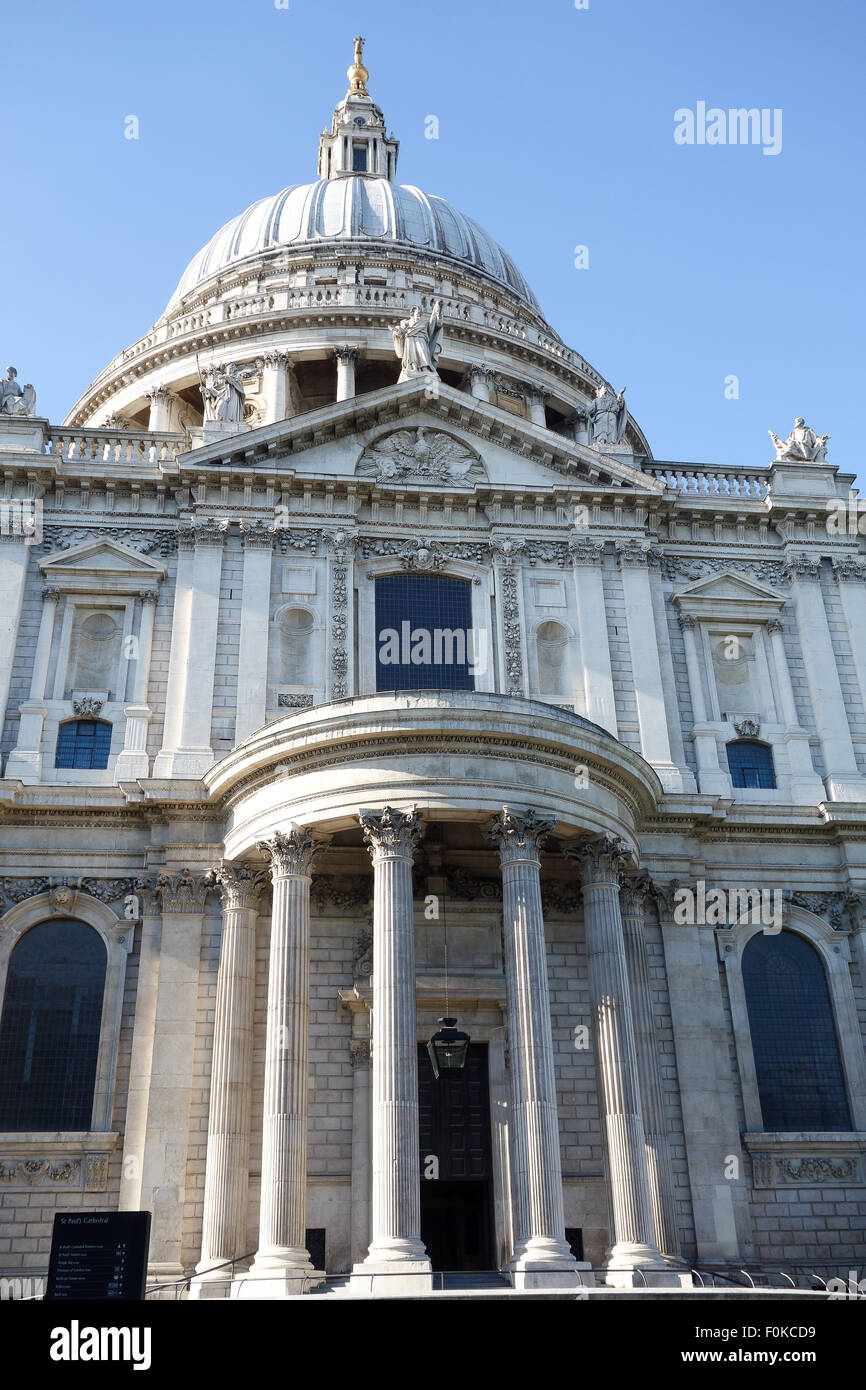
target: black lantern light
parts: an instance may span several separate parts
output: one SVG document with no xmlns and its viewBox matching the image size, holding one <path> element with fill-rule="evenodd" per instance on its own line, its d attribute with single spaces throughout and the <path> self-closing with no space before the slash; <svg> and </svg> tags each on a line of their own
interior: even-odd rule
<svg viewBox="0 0 866 1390">
<path fill-rule="evenodd" d="M 438 1080 L 441 1070 L 460 1070 L 465 1067 L 470 1039 L 468 1034 L 455 1028 L 458 1020 L 454 1017 L 446 1016 L 437 1020 L 442 1026 L 427 1043 L 427 1049 L 434 1075 Z"/>
<path fill-rule="evenodd" d="M 447 918 L 444 899 L 441 899 L 444 942 L 444 975 L 445 1015 L 437 1020 L 441 1027 L 427 1043 L 428 1054 L 435 1079 L 439 1079 L 441 1071 L 462 1070 L 466 1064 L 470 1039 L 468 1034 L 457 1029 L 457 1018 L 449 1015 L 448 951 Z"/>
</svg>

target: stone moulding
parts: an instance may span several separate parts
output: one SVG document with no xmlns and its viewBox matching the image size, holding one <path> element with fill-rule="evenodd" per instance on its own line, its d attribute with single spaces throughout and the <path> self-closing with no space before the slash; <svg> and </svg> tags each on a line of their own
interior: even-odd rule
<svg viewBox="0 0 866 1390">
<path fill-rule="evenodd" d="M 21 1133 L 0 1135 L 0 1192 L 25 1192 L 36 1188 L 97 1193 L 107 1191 L 110 1154 L 117 1143 L 118 1133 L 98 1133 L 74 1136 L 29 1134 Z"/>
<path fill-rule="evenodd" d="M 744 1134 L 744 1142 L 752 1160 L 752 1183 L 754 1188 L 811 1187 L 851 1187 L 866 1184 L 866 1133 L 825 1133 L 780 1135 L 782 1134 Z"/>
</svg>

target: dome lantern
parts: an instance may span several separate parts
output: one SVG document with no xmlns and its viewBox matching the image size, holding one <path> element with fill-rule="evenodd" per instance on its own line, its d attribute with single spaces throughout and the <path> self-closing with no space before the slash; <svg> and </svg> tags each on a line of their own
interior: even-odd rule
<svg viewBox="0 0 866 1390">
<path fill-rule="evenodd" d="M 319 139 L 318 172 L 320 178 L 332 179 L 367 175 L 395 182 L 399 142 L 387 134 L 383 112 L 372 100 L 366 86 L 369 73 L 362 60 L 364 40 L 360 36 L 355 39 L 354 61 L 346 73 L 350 84 L 347 94 L 334 110 L 330 130 L 322 133 Z"/>
</svg>

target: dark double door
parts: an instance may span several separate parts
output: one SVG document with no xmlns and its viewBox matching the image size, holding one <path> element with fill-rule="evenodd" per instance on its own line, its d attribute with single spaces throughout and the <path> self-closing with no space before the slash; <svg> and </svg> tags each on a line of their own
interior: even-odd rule
<svg viewBox="0 0 866 1390">
<path fill-rule="evenodd" d="M 452 1271 L 492 1270 L 495 1266 L 493 1248 L 491 1144 L 487 1044 L 471 1044 L 465 1068 L 460 1071 L 444 1071 L 435 1079 L 425 1045 L 418 1045 L 419 1089 L 419 1131 L 421 1171 L 421 1235 L 435 1270 Z"/>
</svg>

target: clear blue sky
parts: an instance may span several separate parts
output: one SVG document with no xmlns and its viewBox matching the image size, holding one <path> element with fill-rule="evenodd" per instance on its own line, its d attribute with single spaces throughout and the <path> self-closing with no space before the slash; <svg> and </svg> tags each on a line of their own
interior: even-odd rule
<svg viewBox="0 0 866 1390">
<path fill-rule="evenodd" d="M 401 142 L 399 179 L 447 197 L 477 219 L 508 248 L 534 287 L 552 326 L 626 394 L 656 456 L 759 467 L 772 457 L 767 428 L 786 436 L 796 413 L 831 437 L 830 458 L 845 471 L 857 472 L 864 362 L 863 7 L 838 0 L 654 0 L 594 0 L 582 11 L 570 0 L 444 0 L 435 4 L 293 0 L 282 10 L 271 0 L 186 0 L 71 4 L 53 1 L 19 8 L 7 22 L 2 92 L 6 153 L 2 179 L 0 355 L 37 387 L 39 410 L 58 422 L 98 371 L 158 318 L 188 260 L 222 223 L 261 196 L 315 176 L 317 135 L 344 93 L 354 34 L 364 33 L 371 92 Z M 673 140 L 674 112 L 701 102 L 720 107 L 782 108 L 782 153 L 767 157 L 758 146 L 678 146 Z M 140 140 L 124 139 L 124 118 L 139 117 Z M 577 244 L 589 247 L 589 270 L 573 268 Z M 425 140 L 425 117 L 439 117 L 440 139 Z M 727 375 L 739 377 L 739 400 L 724 398 Z"/>
</svg>

